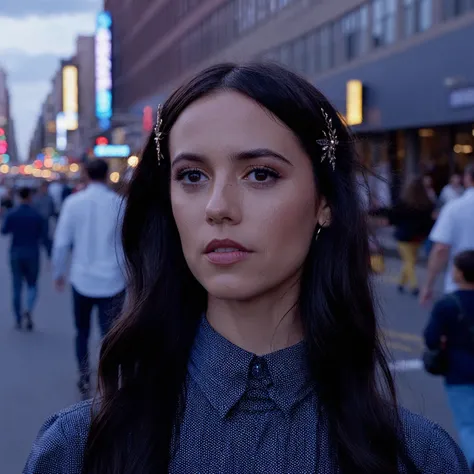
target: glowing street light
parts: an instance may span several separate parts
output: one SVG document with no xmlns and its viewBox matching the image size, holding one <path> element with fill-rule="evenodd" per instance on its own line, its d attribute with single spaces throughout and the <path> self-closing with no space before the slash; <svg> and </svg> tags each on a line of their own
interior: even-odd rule
<svg viewBox="0 0 474 474">
<path fill-rule="evenodd" d="M 130 156 L 128 160 L 128 165 L 133 168 L 137 167 L 137 166 L 139 162 L 139 158 L 136 156 Z"/>
</svg>

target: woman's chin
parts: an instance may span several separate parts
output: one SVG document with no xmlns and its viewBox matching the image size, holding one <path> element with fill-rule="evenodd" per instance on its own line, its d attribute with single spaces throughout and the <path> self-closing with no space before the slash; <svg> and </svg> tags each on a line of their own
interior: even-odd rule
<svg viewBox="0 0 474 474">
<path fill-rule="evenodd" d="M 258 289 L 255 284 L 255 283 L 241 277 L 220 276 L 201 283 L 207 291 L 210 297 L 213 297 L 218 299 L 233 300 L 249 300 L 255 297 L 258 293 Z"/>
</svg>

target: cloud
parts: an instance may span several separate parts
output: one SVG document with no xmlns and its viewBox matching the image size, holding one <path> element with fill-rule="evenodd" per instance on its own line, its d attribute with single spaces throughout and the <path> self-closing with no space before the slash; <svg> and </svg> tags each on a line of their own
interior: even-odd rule
<svg viewBox="0 0 474 474">
<path fill-rule="evenodd" d="M 10 83 L 19 83 L 43 81 L 50 80 L 54 71 L 59 67 L 59 60 L 56 55 L 50 54 L 31 55 L 18 50 L 12 50 L 0 55 L 0 62 L 7 70 Z"/>
<path fill-rule="evenodd" d="M 54 54 L 60 56 L 71 55 L 75 47 L 75 37 L 79 34 L 91 34 L 95 27 L 95 13 L 82 13 L 80 14 L 64 14 L 45 18 L 38 16 L 30 16 L 22 19 L 5 17 L 0 16 L 1 39 L 0 44 L 0 53 L 15 50 L 22 51 L 31 55 L 48 54 Z M 20 4 L 23 0 L 17 1 Z"/>
<path fill-rule="evenodd" d="M 99 0 L 2 0 L 0 6 L 0 16 L 19 17 L 23 17 L 31 15 L 40 15 L 42 16 L 55 15 L 63 13 L 79 13 L 99 10 L 102 2 Z"/>
</svg>

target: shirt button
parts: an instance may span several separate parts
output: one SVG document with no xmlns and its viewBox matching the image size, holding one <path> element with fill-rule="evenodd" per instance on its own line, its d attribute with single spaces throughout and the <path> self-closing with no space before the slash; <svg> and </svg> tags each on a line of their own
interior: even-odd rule
<svg viewBox="0 0 474 474">
<path fill-rule="evenodd" d="M 262 378 L 264 374 L 263 366 L 262 362 L 258 361 L 257 361 L 252 365 L 251 372 L 252 376 L 256 378 Z"/>
</svg>

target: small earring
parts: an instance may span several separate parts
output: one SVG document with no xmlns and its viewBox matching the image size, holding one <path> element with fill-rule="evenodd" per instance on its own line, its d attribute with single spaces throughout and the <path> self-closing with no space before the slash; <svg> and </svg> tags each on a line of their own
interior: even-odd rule
<svg viewBox="0 0 474 474">
<path fill-rule="evenodd" d="M 322 228 L 322 226 L 319 226 L 319 227 L 316 233 L 315 240 L 316 241 L 317 241 L 321 232 Z"/>
</svg>

